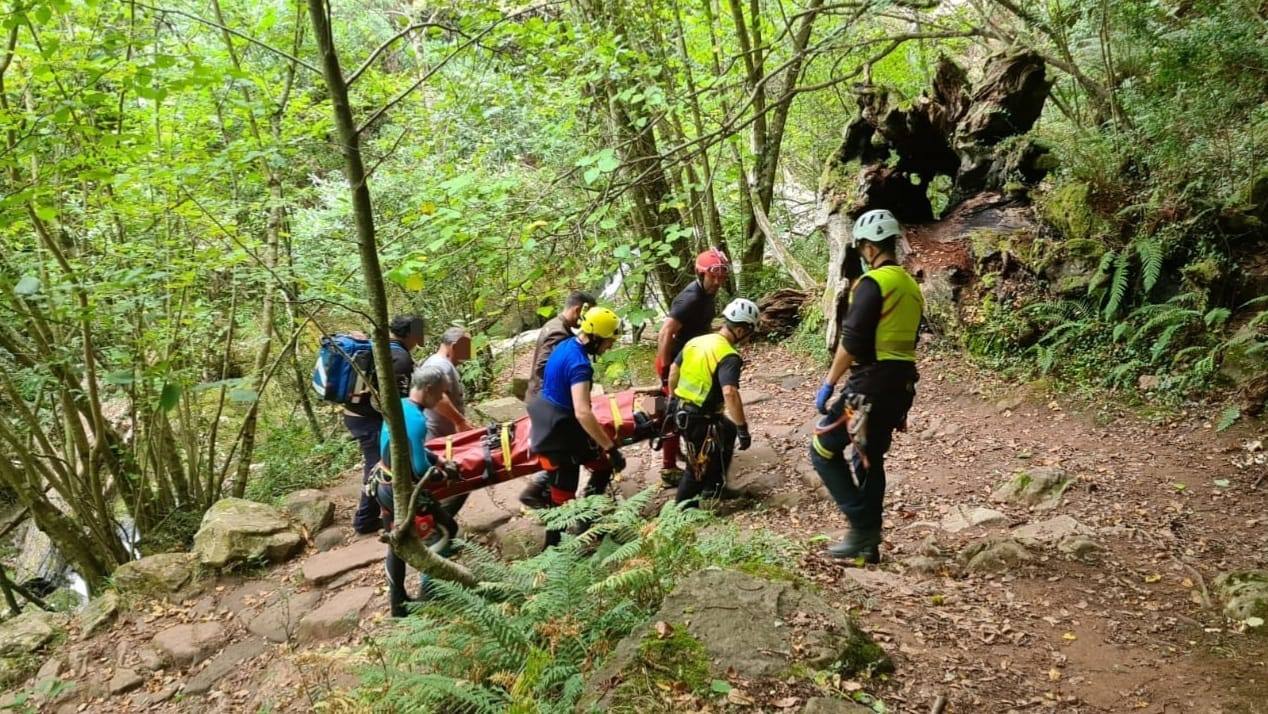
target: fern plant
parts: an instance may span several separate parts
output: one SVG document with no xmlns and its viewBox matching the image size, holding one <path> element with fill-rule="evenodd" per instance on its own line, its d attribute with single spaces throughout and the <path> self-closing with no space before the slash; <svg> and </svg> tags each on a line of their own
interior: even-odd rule
<svg viewBox="0 0 1268 714">
<path fill-rule="evenodd" d="M 474 589 L 447 582 L 436 582 L 431 599 L 382 641 L 383 661 L 363 673 L 360 697 L 388 710 L 461 713 L 514 712 L 541 714 L 572 712 L 582 692 L 586 675 L 599 665 L 614 644 L 645 622 L 682 575 L 708 565 L 775 568 L 796 555 L 794 544 L 767 533 L 744 537 L 734 525 L 720 524 L 709 513 L 668 503 L 650 520 L 641 516 L 655 493 L 651 488 L 618 504 L 606 496 L 592 496 L 539 514 L 549 527 L 561 529 L 577 523 L 591 523 L 588 530 L 532 558 L 508 564 L 500 563 L 489 549 L 469 542 L 461 556 L 482 582 Z"/>
</svg>

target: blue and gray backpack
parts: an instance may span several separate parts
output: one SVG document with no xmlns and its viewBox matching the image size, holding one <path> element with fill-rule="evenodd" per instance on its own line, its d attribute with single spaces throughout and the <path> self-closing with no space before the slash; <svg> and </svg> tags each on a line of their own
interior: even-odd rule
<svg viewBox="0 0 1268 714">
<path fill-rule="evenodd" d="M 358 402 L 367 391 L 374 378 L 374 364 L 372 356 L 372 342 L 368 339 L 360 339 L 344 333 L 331 336 L 323 336 L 315 367 L 312 374 L 311 384 L 319 399 L 330 403 L 347 404 Z"/>
</svg>

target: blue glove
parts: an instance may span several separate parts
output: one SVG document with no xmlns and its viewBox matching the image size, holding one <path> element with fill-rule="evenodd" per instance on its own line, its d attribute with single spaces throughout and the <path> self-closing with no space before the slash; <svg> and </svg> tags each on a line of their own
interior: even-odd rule
<svg viewBox="0 0 1268 714">
<path fill-rule="evenodd" d="M 827 402 L 832 397 L 835 387 L 833 384 L 824 383 L 820 388 L 816 395 L 815 406 L 818 412 L 822 414 L 827 414 Z"/>
</svg>

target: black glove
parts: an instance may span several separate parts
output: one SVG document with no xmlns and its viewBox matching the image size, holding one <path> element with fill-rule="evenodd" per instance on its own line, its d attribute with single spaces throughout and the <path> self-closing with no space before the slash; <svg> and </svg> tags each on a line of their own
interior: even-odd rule
<svg viewBox="0 0 1268 714">
<path fill-rule="evenodd" d="M 627 464 L 625 458 L 618 448 L 615 446 L 608 450 L 607 455 L 614 472 L 620 472 L 624 470 Z"/>
<path fill-rule="evenodd" d="M 738 445 L 738 449 L 742 451 L 748 449 L 752 443 L 752 438 L 750 433 L 746 424 L 737 426 Z"/>
</svg>

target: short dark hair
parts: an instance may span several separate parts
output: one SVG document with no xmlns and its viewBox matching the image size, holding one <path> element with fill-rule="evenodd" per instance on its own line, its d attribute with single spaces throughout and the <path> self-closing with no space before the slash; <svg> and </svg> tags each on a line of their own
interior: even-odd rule
<svg viewBox="0 0 1268 714">
<path fill-rule="evenodd" d="M 403 338 L 414 336 L 422 338 L 425 326 L 424 319 L 420 316 L 412 314 L 400 315 L 393 318 L 389 326 L 389 330 L 394 337 Z"/>
<path fill-rule="evenodd" d="M 897 246 L 897 236 L 889 236 L 883 240 L 872 243 L 882 253 L 895 253 Z"/>
<path fill-rule="evenodd" d="M 567 296 L 564 303 L 565 310 L 584 305 L 594 306 L 596 302 L 595 298 L 588 293 L 579 291 L 574 291 Z"/>
</svg>

